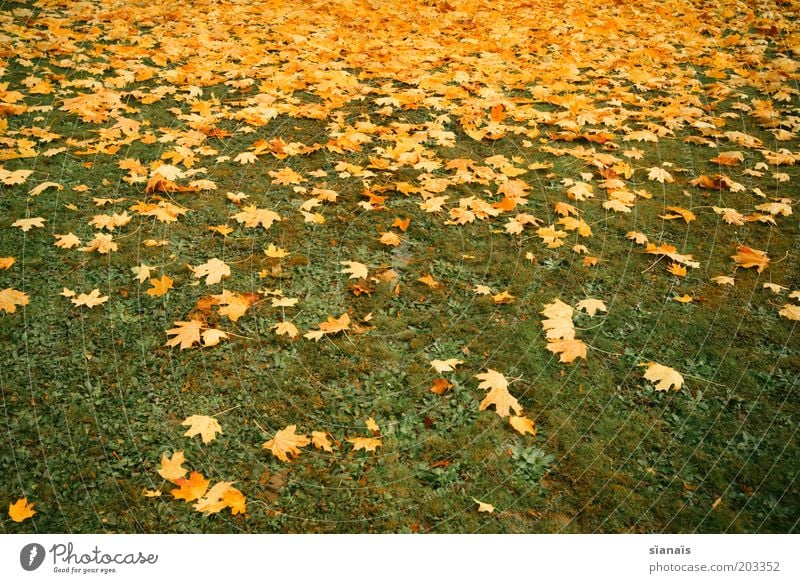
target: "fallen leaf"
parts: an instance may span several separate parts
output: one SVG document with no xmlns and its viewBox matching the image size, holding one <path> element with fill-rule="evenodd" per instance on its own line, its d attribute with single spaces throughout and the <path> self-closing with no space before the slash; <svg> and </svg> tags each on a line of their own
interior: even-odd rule
<svg viewBox="0 0 800 583">
<path fill-rule="evenodd" d="M 188 479 L 182 477 L 174 480 L 174 483 L 180 487 L 170 491 L 175 499 L 182 499 L 187 502 L 191 502 L 200 498 L 206 493 L 210 481 L 204 478 L 203 475 L 193 470 Z"/>
<path fill-rule="evenodd" d="M 274 437 L 262 445 L 263 449 L 268 449 L 273 455 L 282 461 L 286 462 L 290 461 L 290 457 L 296 457 L 301 453 L 299 448 L 306 447 L 310 442 L 307 436 L 295 434 L 296 425 L 289 425 L 281 430 L 277 431 Z"/>
<path fill-rule="evenodd" d="M 162 454 L 161 463 L 161 467 L 158 471 L 158 474 L 163 478 L 174 483 L 185 476 L 188 470 L 182 466 L 185 461 L 183 451 L 179 451 L 174 453 L 172 457 L 167 457 L 166 453 Z"/>
<path fill-rule="evenodd" d="M 9 288 L 0 291 L 0 309 L 8 313 L 12 313 L 16 312 L 16 306 L 26 306 L 29 302 L 29 298 L 27 294 L 23 292 Z"/>
<path fill-rule="evenodd" d="M 167 331 L 167 335 L 171 335 L 175 337 L 168 340 L 165 345 L 171 347 L 180 345 L 181 350 L 192 347 L 195 344 L 199 344 L 201 339 L 200 331 L 203 323 L 198 320 L 194 319 L 187 321 L 178 321 L 174 322 L 176 327 Z"/>
<path fill-rule="evenodd" d="M 15 522 L 22 522 L 31 517 L 38 512 L 33 509 L 35 502 L 28 503 L 27 497 L 16 500 L 18 501 L 9 505 L 8 516 Z"/>
<path fill-rule="evenodd" d="M 380 439 L 376 438 L 366 437 L 355 437 L 353 438 L 348 438 L 347 441 L 353 444 L 353 449 L 354 451 L 362 449 L 371 452 L 375 452 L 377 447 L 381 447 L 382 443 Z"/>
<path fill-rule="evenodd" d="M 193 415 L 186 418 L 181 425 L 190 427 L 183 436 L 192 437 L 199 434 L 204 444 L 207 444 L 215 439 L 217 433 L 223 434 L 222 428 L 214 417 L 203 415 Z"/>
<path fill-rule="evenodd" d="M 172 287 L 174 280 L 165 274 L 160 278 L 149 279 L 152 287 L 146 290 L 146 294 L 155 297 L 159 297 L 165 295 Z"/>
<path fill-rule="evenodd" d="M 644 374 L 644 378 L 652 382 L 657 391 L 667 391 L 671 388 L 677 391 L 681 388 L 684 382 L 683 376 L 673 368 L 653 362 L 651 362 L 646 365 L 648 367 Z"/>
</svg>

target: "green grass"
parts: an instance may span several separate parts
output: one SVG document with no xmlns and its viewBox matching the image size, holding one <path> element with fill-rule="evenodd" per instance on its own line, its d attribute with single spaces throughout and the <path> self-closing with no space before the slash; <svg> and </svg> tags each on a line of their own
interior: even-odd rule
<svg viewBox="0 0 800 583">
<path fill-rule="evenodd" d="M 800 505 L 797 380 L 800 373 L 800 348 L 795 323 L 777 315 L 786 299 L 761 288 L 767 280 L 800 290 L 797 217 L 779 218 L 777 225 L 728 226 L 709 209 L 714 205 L 747 209 L 761 201 L 746 193 L 704 191 L 687 185 L 690 178 L 721 171 L 708 160 L 719 150 L 682 142 L 692 131 L 681 129 L 656 143 L 635 144 L 646 153 L 634 166 L 644 169 L 670 160 L 676 183 L 660 186 L 639 169 L 628 185 L 654 194 L 626 216 L 601 209 L 602 196 L 579 205 L 595 236 L 584 240 L 571 233 L 562 248 L 549 251 L 529 229 L 520 239 L 503 233 L 504 217 L 457 227 L 418 209 L 415 198 L 387 192 L 387 211 L 363 212 L 360 177 L 341 178 L 333 168 L 341 160 L 367 167 L 371 152 L 338 154 L 325 150 L 280 161 L 266 154 L 255 164 L 215 163 L 216 154 L 198 160 L 217 190 L 169 195 L 191 212 L 170 226 L 139 216 L 115 235 L 120 250 L 107 256 L 54 248 L 52 234 L 73 232 L 86 243 L 95 231 L 87 222 L 100 212 L 121 212 L 138 200 L 150 200 L 142 184 L 126 185 L 118 158 L 155 162 L 170 145 L 133 143 L 113 156 L 77 156 L 72 148 L 55 156 L 4 161 L 5 169 L 34 169 L 26 184 L 0 188 L 0 256 L 16 256 L 17 264 L 0 274 L 0 286 L 27 291 L 31 303 L 13 314 L 0 313 L 1 389 L 0 490 L 9 503 L 24 495 L 36 503 L 37 516 L 21 524 L 0 520 L 4 532 L 796 532 Z M 269 330 L 284 315 L 264 300 L 237 322 L 209 320 L 236 336 L 214 348 L 179 351 L 164 346 L 174 321 L 184 320 L 200 297 L 224 289 L 196 283 L 187 267 L 219 256 L 233 267 L 224 288 L 244 292 L 278 287 L 301 303 L 285 312 L 303 332 L 346 310 L 356 322 L 371 314 L 370 330 L 313 341 L 277 337 Z M 534 187 L 524 210 L 553 223 L 553 203 L 566 199 L 560 180 L 594 170 L 586 163 L 523 146 L 518 135 L 479 143 L 464 135 L 454 117 L 455 148 L 433 148 L 442 158 L 503 156 L 554 163 L 550 171 L 530 171 L 520 177 Z M 202 515 L 173 497 L 156 472 L 162 453 L 184 450 L 188 466 L 215 481 L 233 481 L 248 499 L 248 516 Z M 587 296 L 607 302 L 608 315 L 576 316 L 577 335 L 590 345 L 588 359 L 564 366 L 547 350 L 538 312 L 555 297 L 573 305 Z M 325 225 L 304 224 L 296 210 L 303 197 L 272 183 L 267 172 L 286 165 L 305 175 L 320 168 L 328 173 L 321 181 L 341 194 L 338 203 L 323 208 Z M 538 436 L 518 436 L 494 411 L 477 411 L 483 394 L 473 376 L 488 367 L 515 379 L 510 389 L 537 425 Z M 251 133 L 209 141 L 223 155 L 234 156 L 259 139 L 326 143 L 328 122 L 281 116 Z M 289 423 L 303 431 L 326 430 L 340 442 L 331 455 L 309 447 L 292 463 L 280 462 L 260 445 Z M 45 125 L 66 138 L 87 139 L 98 128 L 58 110 L 58 98 L 28 95 L 27 105 L 56 105 L 52 111 L 7 117 L 10 130 Z M 703 264 L 681 280 L 665 272 L 665 263 L 624 238 L 629 229 L 675 245 Z M 340 260 L 396 268 L 401 294 L 386 283 L 374 283 L 371 296 L 352 296 Z M 245 191 L 256 206 L 275 209 L 287 219 L 267 230 L 242 228 L 229 218 L 238 208 L 224 198 L 225 191 Z M 342 107 L 344 119 L 421 124 L 441 114 L 433 109 L 398 110 L 386 121 L 374 112 L 381 107 L 372 96 Z M 717 287 L 709 277 L 734 272 L 731 257 L 739 243 L 767 250 L 773 261 L 768 271 L 738 270 L 735 287 Z M 188 129 L 169 109 L 189 110 L 186 103 L 168 96 L 131 114 L 157 128 Z M 686 384 L 679 392 L 659 393 L 643 378 L 640 363 L 664 362 L 685 374 Z M 180 422 L 190 414 L 216 414 L 225 432 L 209 445 L 184 437 Z M 738 168 L 721 169 L 735 180 L 796 202 L 797 167 L 786 166 L 791 182 L 744 176 Z M 143 262 L 174 278 L 176 286 L 161 298 L 148 297 L 129 269 Z M 448 377 L 455 385 L 445 396 L 432 395 L 430 359 L 456 357 L 466 362 Z M 370 416 L 381 426 L 383 445 L 375 454 L 353 451 L 345 438 L 368 433 L 363 421 Z M 396 216 L 412 218 L 402 256 L 376 241 Z M 726 120 L 726 127 L 755 135 L 771 148 L 797 149 L 797 140 L 781 143 L 745 116 Z M 65 287 L 81 292 L 97 288 L 111 299 L 96 309 L 76 308 L 59 293 Z M 261 253 L 270 242 L 292 251 L 278 275 L 258 276 L 277 263 Z M 514 294 L 515 302 L 499 306 L 471 291 L 477 283 Z M 697 220 L 689 224 L 658 218 L 669 204 L 695 209 Z M 417 179 L 419 172 L 405 169 L 396 173 L 374 170 L 373 186 Z M 243 95 L 221 84 L 202 88 L 203 97 L 235 102 Z M 25 233 L 7 225 L 25 215 L 46 217 L 46 227 Z M 11 58 L 2 81 L 16 87 L 31 71 Z M 569 247 L 585 243 L 601 262 L 587 269 Z M 30 198 L 27 190 L 48 179 L 65 185 Z M 449 187 L 450 200 L 482 192 L 474 185 Z M 226 222 L 237 229 L 226 239 L 205 229 Z M 97 210 L 90 197 L 125 198 L 119 203 Z M 431 273 L 444 287 L 432 291 L 416 279 Z M 473 499 L 492 503 L 499 511 L 480 515 Z M 671 299 L 685 292 L 703 300 L 685 306 Z M 167 247 L 144 247 L 145 239 L 169 239 Z M 715 115 L 734 112 L 729 101 L 716 106 Z M 144 498 L 143 489 L 163 489 L 161 498 Z M 236 132 L 242 125 L 226 119 L 218 127 Z M 748 150 L 743 169 L 761 158 Z M 157 85 L 151 81 L 135 84 L 142 91 Z"/>
</svg>

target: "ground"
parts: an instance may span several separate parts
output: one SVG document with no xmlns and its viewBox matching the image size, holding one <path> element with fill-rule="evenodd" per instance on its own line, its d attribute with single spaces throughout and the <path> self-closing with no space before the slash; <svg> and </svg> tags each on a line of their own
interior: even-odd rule
<svg viewBox="0 0 800 583">
<path fill-rule="evenodd" d="M 798 428 L 800 229 L 796 218 L 800 33 L 796 2 L 366 1 L 92 2 L 6 2 L 0 14 L 0 291 L 1 400 L 0 491 L 9 505 L 24 497 L 37 513 L 19 522 L 3 515 L 1 532 L 433 532 L 442 533 L 797 532 L 800 503 Z M 246 511 L 224 503 L 204 512 L 172 493 L 181 477 L 163 478 L 162 456 L 178 453 L 211 483 L 228 482 L 246 499 Z M 308 443 L 281 457 L 265 445 L 291 424 L 300 435 L 325 434 L 331 451 Z M 519 409 L 485 406 L 487 371 L 497 371 Z M 183 420 L 193 415 L 213 416 L 223 431 L 210 440 L 187 436 Z M 678 372 L 683 382 L 665 389 L 644 377 L 653 362 Z M 548 338 L 542 310 L 564 301 L 561 336 Z M 574 339 L 587 351 L 565 363 L 551 341 Z M 212 336 L 171 339 L 178 322 L 192 322 Z M 213 259 L 225 264 L 216 282 L 197 268 Z M 605 303 L 593 317 L 575 307 L 588 297 Z M 514 429 L 509 418 L 532 421 L 526 433 Z M 463 361 L 439 372 L 431 360 Z"/>
</svg>

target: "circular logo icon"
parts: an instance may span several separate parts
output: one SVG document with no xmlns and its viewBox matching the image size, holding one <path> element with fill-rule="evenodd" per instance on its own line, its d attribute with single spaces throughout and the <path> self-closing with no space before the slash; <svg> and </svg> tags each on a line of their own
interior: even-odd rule
<svg viewBox="0 0 800 583">
<path fill-rule="evenodd" d="M 23 569 L 27 571 L 33 571 L 40 567 L 45 558 L 45 550 L 43 546 L 37 543 L 31 543 L 24 546 L 20 552 L 20 563 Z"/>
</svg>

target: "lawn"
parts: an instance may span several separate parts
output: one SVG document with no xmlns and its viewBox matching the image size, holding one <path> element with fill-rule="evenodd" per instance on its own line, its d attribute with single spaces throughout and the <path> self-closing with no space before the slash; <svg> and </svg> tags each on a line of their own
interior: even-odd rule
<svg viewBox="0 0 800 583">
<path fill-rule="evenodd" d="M 463 0 L 209 1 L 0 2 L 0 502 L 36 512 L 0 516 L 3 533 L 44 532 L 742 533 L 797 532 L 800 513 L 800 398 L 800 226 L 797 221 L 800 108 L 800 4 L 793 2 L 627 2 Z"/>
</svg>

